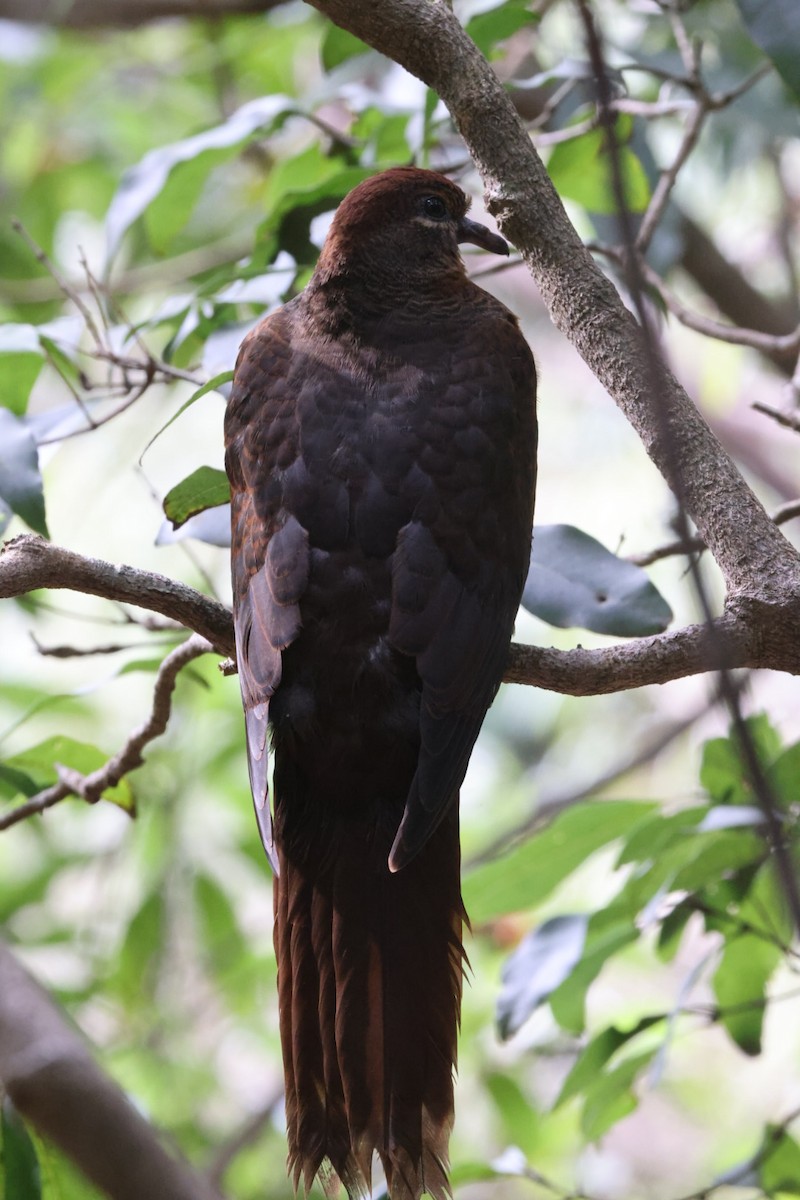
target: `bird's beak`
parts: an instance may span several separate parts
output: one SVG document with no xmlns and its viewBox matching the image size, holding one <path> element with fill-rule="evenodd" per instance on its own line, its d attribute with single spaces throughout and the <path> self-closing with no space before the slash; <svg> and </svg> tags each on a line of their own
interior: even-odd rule
<svg viewBox="0 0 800 1200">
<path fill-rule="evenodd" d="M 458 242 L 474 244 L 490 252 L 507 256 L 509 255 L 509 247 L 506 241 L 499 235 L 492 232 L 484 226 L 464 216 L 458 223 Z"/>
</svg>

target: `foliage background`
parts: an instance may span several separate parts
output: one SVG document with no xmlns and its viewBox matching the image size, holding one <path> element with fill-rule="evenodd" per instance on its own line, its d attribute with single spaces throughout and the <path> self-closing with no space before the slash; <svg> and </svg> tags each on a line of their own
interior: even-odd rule
<svg viewBox="0 0 800 1200">
<path fill-rule="evenodd" d="M 11 537 L 27 523 L 77 552 L 151 568 L 228 600 L 226 550 L 172 533 L 161 501 L 198 466 L 222 467 L 222 392 L 211 389 L 150 442 L 206 381 L 228 371 L 245 328 L 307 279 L 331 208 L 363 176 L 403 161 L 456 168 L 467 190 L 480 191 L 444 110 L 421 84 L 295 2 L 258 17 L 163 22 L 126 32 L 73 32 L 5 25 L 0 48 L 0 399 L 7 413 L 0 475 Z M 453 1180 L 464 1195 L 585 1195 L 595 1199 L 800 1194 L 800 1150 L 788 1131 L 800 1099 L 796 953 L 741 766 L 727 735 L 707 678 L 585 701 L 508 687 L 492 709 L 463 789 L 465 896 L 473 918 L 472 979 L 464 1003 Z M 182 674 L 168 733 L 115 798 L 90 808 L 73 799 L 0 835 L 0 913 L 5 937 L 94 1043 L 104 1064 L 157 1126 L 236 1200 L 286 1195 L 269 877 L 247 797 L 238 686 L 207 656 Z M 726 90 L 763 67 L 759 82 L 707 121 L 651 248 L 651 263 L 696 308 L 716 311 L 687 267 L 686 217 L 694 221 L 791 327 L 797 320 L 796 244 L 800 183 L 797 131 L 800 37 L 790 4 L 773 4 L 774 26 L 756 26 L 745 0 L 675 6 L 603 0 L 595 6 L 623 96 L 649 106 L 687 99 L 658 73 L 682 74 L 678 32 L 700 39 L 708 87 Z M 56 761 L 87 770 L 116 750 L 148 710 L 155 666 L 177 636 L 91 597 L 44 592 L 3 607 L 0 700 L 0 813 L 54 778 Z M 633 433 L 546 318 L 525 270 L 474 257 L 469 266 L 519 314 L 540 366 L 542 442 L 537 521 L 575 524 L 620 553 L 641 553 L 670 540 L 673 502 Z M 593 131 L 561 141 L 589 112 L 581 26 L 572 5 L 482 1 L 458 9 L 534 124 L 557 87 L 565 93 L 538 133 L 554 180 L 586 239 L 613 242 L 607 161 Z M 750 408 L 783 404 L 785 378 L 761 354 L 690 332 L 665 315 L 662 328 L 670 361 L 769 509 L 800 494 L 794 433 Z M 747 711 L 770 713 L 753 726 L 791 826 L 798 801 L 800 714 L 793 680 L 767 674 L 747 680 Z M 26 1135 L 5 1108 L 2 1173 L 7 1198 L 95 1196 L 57 1152 L 32 1135 L 39 1170 L 28 1170 Z M 657 172 L 676 153 L 684 110 L 623 116 L 632 205 L 645 206 Z M 698 618 L 683 559 L 668 556 L 650 569 L 680 623 Z M 553 628 L 522 614 L 517 639 L 563 646 L 602 644 L 601 635 Z M 11 222 L 14 215 L 100 324 L 103 355 L 76 306 Z M 7 449 L 31 433 L 39 443 L 46 525 L 35 463 L 25 475 Z M 509 1041 L 497 1038 L 498 997 L 527 1020 Z M 500 858 L 498 841 L 531 821 L 537 830 Z M 529 956 L 503 989 L 502 968 L 519 944 Z M 125 650 L 57 657 L 53 647 L 92 650 L 111 644 Z M 86 406 L 100 427 L 84 435 Z"/>
</svg>

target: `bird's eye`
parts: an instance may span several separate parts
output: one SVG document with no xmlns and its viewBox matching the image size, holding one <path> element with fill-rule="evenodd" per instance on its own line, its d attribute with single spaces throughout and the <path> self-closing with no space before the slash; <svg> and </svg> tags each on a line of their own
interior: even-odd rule
<svg viewBox="0 0 800 1200">
<path fill-rule="evenodd" d="M 448 215 L 448 209 L 440 197 L 431 195 L 424 198 L 422 204 L 425 215 L 435 220 L 444 220 Z"/>
</svg>

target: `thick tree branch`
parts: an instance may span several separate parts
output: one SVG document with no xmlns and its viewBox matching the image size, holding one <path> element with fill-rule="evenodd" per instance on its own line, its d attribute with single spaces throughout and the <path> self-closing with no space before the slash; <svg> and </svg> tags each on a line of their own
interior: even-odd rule
<svg viewBox="0 0 800 1200">
<path fill-rule="evenodd" d="M 578 649 L 567 651 L 516 644 L 511 645 L 505 680 L 578 696 L 605 694 L 715 670 L 723 659 L 729 667 L 767 668 L 800 674 L 800 638 L 794 637 L 796 601 L 790 596 L 772 604 L 742 597 L 710 627 L 699 625 L 594 650 Z M 226 657 L 235 651 L 231 613 L 222 605 L 184 585 L 157 574 L 82 557 L 33 535 L 23 535 L 6 544 L 0 553 L 0 598 L 18 596 L 38 588 L 65 588 L 131 604 L 167 615 L 208 640 L 216 652 Z"/>
<path fill-rule="evenodd" d="M 7 946 L 0 943 L 0 1084 L 22 1116 L 63 1151 L 91 1181 L 114 1200 L 143 1200 L 144 1196 L 167 1200 L 220 1200 L 220 1192 L 182 1160 L 167 1152 L 158 1135 L 113 1081 L 98 1067 L 83 1041 L 40 986 L 17 961 Z"/>
<path fill-rule="evenodd" d="M 500 81 L 446 4 L 421 0 L 309 0 L 325 15 L 397 62 L 434 89 L 446 103 L 483 177 L 488 205 L 505 235 L 521 250 L 556 326 L 567 336 L 634 426 L 648 453 L 673 489 L 681 493 L 687 510 L 722 571 L 730 596 L 745 595 L 775 602 L 781 594 L 800 597 L 800 558 L 771 521 L 680 385 L 664 367 L 658 396 L 652 385 L 652 367 L 641 330 L 612 285 L 592 259 L 573 228 L 524 127 Z M 681 464 L 682 488 L 674 477 L 674 462 Z"/>
</svg>

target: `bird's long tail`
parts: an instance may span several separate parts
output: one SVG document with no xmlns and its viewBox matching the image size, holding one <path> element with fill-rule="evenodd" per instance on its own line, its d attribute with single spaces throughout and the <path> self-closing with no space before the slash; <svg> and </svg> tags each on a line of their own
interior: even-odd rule
<svg viewBox="0 0 800 1200">
<path fill-rule="evenodd" d="M 453 1120 L 453 1084 L 463 973 L 462 926 L 464 914 L 460 894 L 458 808 L 456 803 L 415 859 L 395 875 L 386 866 L 394 831 L 353 819 L 310 833 L 306 822 L 302 841 L 281 836 L 281 819 L 276 823 L 280 870 L 275 886 L 275 946 L 277 955 L 281 1036 L 284 1060 L 290 1172 L 296 1188 L 301 1180 L 307 1192 L 317 1173 L 327 1191 L 334 1191 L 338 1176 L 351 1198 L 370 1193 L 372 1157 L 376 1150 L 384 1166 L 390 1200 L 418 1200 L 424 1192 L 439 1200 L 448 1196 L 448 1142 Z"/>
</svg>

